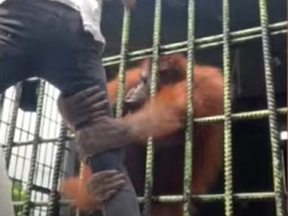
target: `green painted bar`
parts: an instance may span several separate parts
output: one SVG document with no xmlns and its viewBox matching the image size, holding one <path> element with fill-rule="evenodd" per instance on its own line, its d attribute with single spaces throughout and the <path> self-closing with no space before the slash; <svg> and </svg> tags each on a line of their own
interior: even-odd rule
<svg viewBox="0 0 288 216">
<path fill-rule="evenodd" d="M 271 55 L 269 33 L 268 26 L 269 20 L 268 22 L 267 0 L 259 0 L 260 20 L 262 32 L 262 41 L 264 64 L 266 91 L 267 100 L 269 113 L 268 117 L 269 121 L 270 137 L 271 148 L 273 169 L 274 189 L 275 194 L 276 214 L 278 216 L 282 216 L 286 215 L 284 207 L 285 206 L 284 191 L 283 177 L 281 169 L 281 158 L 279 141 L 279 137 L 277 115 L 277 110 L 275 97 L 273 77 L 272 73 L 271 60 Z"/>
<path fill-rule="evenodd" d="M 192 203 L 190 198 L 193 191 L 191 190 L 192 182 L 192 178 L 193 166 L 192 162 L 193 158 L 193 143 L 194 145 L 193 138 L 193 98 L 194 70 L 194 54 L 195 32 L 195 0 L 189 0 L 188 5 L 188 15 L 187 38 L 187 74 L 186 78 L 187 84 L 187 92 L 186 119 L 185 142 L 184 165 L 184 183 L 183 181 L 184 189 L 184 197 L 183 216 L 191 216 L 193 211 L 192 208 L 193 208 Z"/>
<path fill-rule="evenodd" d="M 162 0 L 155 0 L 154 17 L 153 37 L 152 54 L 152 66 L 151 73 L 152 71 L 151 80 L 150 93 L 150 97 L 154 97 L 157 90 L 157 80 L 158 62 L 160 54 L 159 49 L 160 45 L 161 31 L 161 18 L 162 4 Z M 146 165 L 145 180 L 144 198 L 145 202 L 144 203 L 143 216 L 150 216 L 151 214 L 152 195 L 153 185 L 153 174 L 154 166 L 153 168 L 154 157 L 153 138 L 149 137 L 147 141 Z"/>
<path fill-rule="evenodd" d="M 36 119 L 36 123 L 34 135 L 34 139 L 32 152 L 31 161 L 31 165 L 29 170 L 29 174 L 26 193 L 25 203 L 23 207 L 22 214 L 24 216 L 30 216 L 31 206 L 30 207 L 31 199 L 31 195 L 34 182 L 35 171 L 36 167 L 36 162 L 38 150 L 38 143 L 42 118 L 43 105 L 44 99 L 45 83 L 42 79 L 39 86 L 37 105 L 37 109 L 36 113 L 37 113 Z"/>
<path fill-rule="evenodd" d="M 230 43 L 232 44 L 236 42 L 240 42 L 255 39 L 261 37 L 260 32 L 261 34 L 261 27 L 254 27 L 256 28 L 251 28 L 233 32 L 231 32 L 231 39 Z M 196 49 L 205 49 L 216 46 L 219 46 L 223 44 L 222 39 L 224 35 L 220 34 L 219 35 L 211 36 L 195 39 L 195 43 Z M 183 52 L 187 51 L 187 41 L 179 42 L 166 45 L 160 45 L 160 54 L 167 54 L 174 53 Z M 152 48 L 147 48 L 149 49 L 145 49 L 128 53 L 129 61 L 136 61 L 144 58 L 150 56 L 152 52 Z M 280 22 L 269 25 L 270 31 L 271 29 L 270 35 L 287 34 L 287 21 L 283 21 L 285 22 Z M 115 56 L 107 57 L 103 58 L 103 64 L 106 66 L 117 64 L 119 64 L 120 54 Z"/>
<path fill-rule="evenodd" d="M 233 195 L 233 199 L 238 200 L 249 200 L 254 201 L 271 200 L 275 199 L 275 193 L 273 192 L 258 192 L 256 193 L 234 193 Z M 203 202 L 221 202 L 225 199 L 225 195 L 223 194 L 206 194 L 204 195 L 195 195 L 191 196 L 191 199 Z M 162 203 L 175 203 L 180 202 L 184 199 L 182 195 L 170 195 L 172 196 L 166 195 L 168 196 L 162 196 L 152 197 L 152 200 L 155 201 Z M 69 205 L 74 202 L 71 200 L 60 200 L 58 204 L 62 206 Z M 45 206 L 49 205 L 49 202 L 35 202 L 34 201 L 33 206 Z M 20 202 L 18 201 L 13 203 L 16 206 L 23 206 L 25 202 Z M 140 203 L 144 203 L 144 197 L 138 197 L 139 204 Z"/>
<path fill-rule="evenodd" d="M 269 114 L 269 110 L 259 110 L 257 111 L 244 112 L 236 113 L 232 114 L 232 120 L 235 121 L 242 121 L 252 119 L 256 120 L 259 119 L 267 118 Z M 213 123 L 220 122 L 224 120 L 224 116 L 219 115 L 217 116 L 206 117 L 196 118 L 195 117 L 194 122 L 198 124 L 208 124 Z M 15 142 L 13 146 L 14 147 L 25 146 L 33 144 L 33 141 L 28 141 L 26 142 Z M 283 107 L 285 108 L 278 108 L 277 110 L 277 114 L 281 116 L 286 116 L 287 114 L 287 107 Z M 41 139 L 39 140 L 39 144 L 44 144 L 50 142 L 57 142 L 58 138 L 54 138 L 50 139 Z M 66 141 L 69 140 L 73 140 L 75 136 L 70 136 L 72 137 L 66 137 Z M 6 146 L 3 147 L 6 148 Z"/>
<path fill-rule="evenodd" d="M 120 60 L 118 76 L 118 85 L 117 94 L 116 113 L 116 117 L 121 117 L 123 112 L 123 100 L 125 96 L 125 74 L 127 58 L 128 48 L 129 43 L 130 25 L 130 20 L 131 15 L 129 10 L 125 8 L 124 9 L 123 21 L 122 32 L 122 37 L 120 55 L 121 56 Z"/>
<path fill-rule="evenodd" d="M 267 0 L 259 0 L 259 9 L 260 15 L 259 20 L 260 26 L 233 32 L 230 31 L 230 0 L 222 0 L 222 21 L 223 33 L 216 35 L 199 38 L 195 38 L 195 34 L 196 0 L 188 0 L 188 10 L 187 41 L 161 45 L 161 21 L 163 0 L 155 0 L 154 16 L 153 43 L 151 48 L 130 52 L 129 51 L 131 12 L 124 7 L 121 46 L 119 55 L 103 58 L 104 66 L 119 64 L 116 114 L 117 118 L 123 116 L 123 100 L 125 96 L 125 72 L 129 62 L 141 60 L 147 57 L 152 57 L 152 77 L 150 93 L 151 97 L 155 96 L 157 88 L 157 76 L 159 56 L 187 51 L 187 115 L 185 141 L 184 186 L 184 195 L 152 196 L 153 182 L 153 163 L 154 159 L 153 138 L 149 137 L 147 141 L 145 190 L 144 197 L 138 197 L 139 204 L 144 204 L 143 216 L 151 216 L 151 207 L 153 202 L 166 203 L 176 203 L 183 202 L 183 216 L 194 216 L 191 211 L 194 201 L 207 202 L 223 202 L 225 209 L 225 216 L 234 216 L 234 201 L 239 200 L 259 201 L 268 200 L 275 201 L 275 216 L 285 216 L 285 199 L 287 195 L 284 188 L 279 141 L 278 122 L 278 116 L 287 115 L 287 107 L 280 108 L 276 107 L 271 57 L 270 37 L 287 33 L 287 21 L 269 24 Z M 67 135 L 67 129 L 63 121 L 57 138 L 40 138 L 40 130 L 43 118 L 45 82 L 41 80 L 39 87 L 35 130 L 33 134 L 33 141 L 15 142 L 14 139 L 21 95 L 21 84 L 16 85 L 16 94 L 13 106 L 11 110 L 12 115 L 9 121 L 8 138 L 4 145 L 6 152 L 5 157 L 8 169 L 11 161 L 11 156 L 14 147 L 27 146 L 32 145 L 32 154 L 27 185 L 25 201 L 14 201 L 14 206 L 23 207 L 22 216 L 29 216 L 35 207 L 42 207 L 47 208 L 47 216 L 53 216 L 58 213 L 58 206 L 66 206 L 72 204 L 73 200 L 61 200 L 58 191 L 58 186 L 61 173 L 61 165 L 65 149 L 65 142 L 74 138 Z M 238 193 L 233 193 L 232 137 L 232 122 L 247 120 L 265 119 L 269 119 L 269 124 L 274 187 L 272 192 Z M 246 112 L 232 113 L 231 84 L 231 65 L 230 48 L 235 44 L 245 43 L 258 38 L 262 38 L 266 94 L 268 109 Z M 193 141 L 193 124 L 209 124 L 222 121 L 224 125 L 224 194 L 213 194 L 193 195 L 191 188 L 192 177 Z M 223 45 L 224 103 L 224 115 L 193 119 L 193 75 L 195 50 L 200 50 L 218 47 Z M 52 182 L 48 201 L 38 202 L 33 202 L 34 183 L 37 166 L 37 159 L 39 146 L 50 142 L 57 143 L 56 159 L 54 162 Z M 0 95 L 1 100 L 5 98 Z"/>
<path fill-rule="evenodd" d="M 60 173 L 60 168 L 62 163 L 62 159 L 64 155 L 65 147 L 66 140 L 65 137 L 67 133 L 67 128 L 65 122 L 62 122 L 61 125 L 59 137 L 58 142 L 58 146 L 56 154 L 56 159 L 55 159 L 53 176 L 52 183 L 52 187 L 51 192 L 49 198 L 49 202 L 47 215 L 50 216 L 54 216 L 56 213 L 57 215 L 57 209 L 60 198 L 61 198 L 59 193 L 58 192 L 58 185 Z"/>
<path fill-rule="evenodd" d="M 223 0 L 222 11 L 222 16 L 223 24 L 222 22 L 223 30 L 223 65 L 224 87 L 224 146 L 224 191 L 225 197 L 224 201 L 225 207 L 225 216 L 234 216 L 233 205 L 233 177 L 232 154 L 232 113 L 231 100 L 232 102 L 231 93 L 231 70 L 230 47 L 230 8 L 229 0 Z"/>
<path fill-rule="evenodd" d="M 22 88 L 21 84 L 17 84 L 19 85 L 16 85 L 16 91 L 15 102 L 13 107 L 11 121 L 9 129 L 7 143 L 7 147 L 5 150 L 5 158 L 6 162 L 7 170 L 9 169 L 11 157 L 13 145 L 14 145 L 14 138 L 16 126 L 17 116 L 18 118 L 18 112 Z"/>
</svg>

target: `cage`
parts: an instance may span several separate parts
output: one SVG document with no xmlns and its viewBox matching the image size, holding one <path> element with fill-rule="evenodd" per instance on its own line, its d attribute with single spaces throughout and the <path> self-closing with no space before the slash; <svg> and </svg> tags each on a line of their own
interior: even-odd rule
<svg viewBox="0 0 288 216">
<path fill-rule="evenodd" d="M 186 0 L 138 0 L 136 6 L 132 11 L 122 10 L 117 2 L 107 1 L 103 2 L 102 28 L 107 44 L 103 60 L 109 81 L 119 74 L 124 74 L 126 69 L 148 56 L 157 61 L 159 54 L 184 53 L 190 57 L 194 56 L 196 62 L 223 68 L 225 87 L 225 111 L 224 116 L 193 120 L 199 123 L 223 121 L 225 129 L 224 138 L 224 166 L 222 174 L 209 194 L 192 198 L 196 203 L 199 216 L 211 215 L 240 216 L 260 215 L 267 216 L 286 216 L 286 180 L 287 158 L 286 153 L 287 128 L 285 123 L 287 112 L 287 77 L 286 73 L 287 45 L 287 2 L 282 0 L 239 1 L 235 0 Z M 70 133 L 62 122 L 55 103 L 60 92 L 44 80 L 30 79 L 7 90 L 0 98 L 0 142 L 5 154 L 8 172 L 12 188 L 12 195 L 15 212 L 20 216 L 24 205 L 24 216 L 31 215 L 35 216 L 70 215 L 77 214 L 66 204 L 70 201 L 62 200 L 58 192 L 59 183 L 65 178 L 79 173 L 79 163 Z M 163 196 L 162 201 L 175 202 L 183 197 L 179 196 Z M 144 196 L 144 206 L 149 209 L 149 204 L 153 198 L 147 195 Z M 192 205 L 190 201 L 184 197 L 184 206 Z M 147 178 L 151 178 L 151 170 L 147 170 Z M 228 94 L 233 91 L 233 102 Z M 185 174 L 188 179 L 191 174 L 188 170 Z M 185 210 L 185 215 L 192 215 Z M 194 62 L 189 62 L 191 68 Z M 152 154 L 151 149 L 146 154 Z"/>
</svg>

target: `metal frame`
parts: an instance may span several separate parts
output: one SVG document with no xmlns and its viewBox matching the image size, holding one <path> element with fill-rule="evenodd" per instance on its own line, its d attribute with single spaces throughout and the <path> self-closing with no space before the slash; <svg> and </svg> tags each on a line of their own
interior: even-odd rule
<svg viewBox="0 0 288 216">
<path fill-rule="evenodd" d="M 287 34 L 287 21 L 269 24 L 267 13 L 267 0 L 259 0 L 260 22 L 262 26 L 234 32 L 230 32 L 229 13 L 229 0 L 223 0 L 223 27 L 223 34 L 201 38 L 195 38 L 195 0 L 188 0 L 188 24 L 187 41 L 165 45 L 160 45 L 161 23 L 161 16 L 162 0 L 155 0 L 154 23 L 153 43 L 152 48 L 132 52 L 128 52 L 131 15 L 129 10 L 124 9 L 121 49 L 120 55 L 103 58 L 103 64 L 107 66 L 119 64 L 119 83 L 116 116 L 122 116 L 122 101 L 124 94 L 125 69 L 127 62 L 139 60 L 151 55 L 153 60 L 152 69 L 152 77 L 151 96 L 155 95 L 157 63 L 160 54 L 168 54 L 180 52 L 187 52 L 188 59 L 187 72 L 187 112 L 188 117 L 187 123 L 185 151 L 185 158 L 184 195 L 152 197 L 151 193 L 153 185 L 153 157 L 152 138 L 148 138 L 145 190 L 144 197 L 139 198 L 139 202 L 144 203 L 144 215 L 149 215 L 152 201 L 165 202 L 175 202 L 184 201 L 183 211 L 185 216 L 190 216 L 191 199 L 212 202 L 218 200 L 223 200 L 225 204 L 225 216 L 233 216 L 233 202 L 238 199 L 245 200 L 253 200 L 274 199 L 276 206 L 276 216 L 285 216 L 285 192 L 279 143 L 279 134 L 277 126 L 277 115 L 287 115 L 287 107 L 277 108 L 275 101 L 274 84 L 272 79 L 271 56 L 269 37 L 281 34 Z M 17 168 L 21 166 L 17 161 L 22 161 L 22 171 L 26 172 L 25 178 L 22 174 L 20 178 L 26 186 L 27 197 L 24 201 L 15 202 L 14 204 L 23 206 L 23 216 L 30 216 L 32 206 L 34 216 L 43 215 L 54 216 L 60 207 L 58 206 L 70 204 L 69 200 L 61 200 L 58 191 L 58 182 L 65 177 L 70 176 L 75 173 L 71 165 L 75 163 L 75 149 L 67 141 L 73 139 L 67 132 L 66 127 L 61 121 L 56 109 L 55 101 L 57 93 L 49 96 L 49 91 L 56 91 L 47 83 L 41 81 L 38 93 L 38 102 L 36 114 L 23 113 L 19 108 L 19 101 L 21 94 L 21 84 L 16 85 L 16 89 L 11 88 L 6 92 L 1 109 L 0 131 L 5 131 L 3 138 L 0 142 L 5 144 L 7 168 L 10 176 L 15 177 Z M 225 187 L 224 194 L 202 195 L 195 196 L 191 190 L 191 178 L 193 170 L 191 166 L 193 147 L 193 138 L 191 134 L 193 127 L 193 107 L 191 90 L 193 86 L 193 63 L 194 50 L 211 48 L 217 46 L 223 46 L 224 94 L 224 115 L 204 118 L 194 119 L 196 124 L 210 124 L 216 122 L 224 122 L 224 169 Z M 231 125 L 233 121 L 241 121 L 247 119 L 261 119 L 268 117 L 269 121 L 271 150 L 273 167 L 274 191 L 253 193 L 234 193 L 232 185 L 233 168 L 231 151 L 232 145 Z M 268 109 L 249 112 L 233 113 L 231 108 L 230 45 L 236 43 L 242 43 L 257 38 L 262 38 L 263 54 L 265 72 L 266 92 Z M 50 126 L 45 124 L 48 116 L 44 116 L 48 105 L 48 98 L 55 104 L 49 106 L 53 112 L 50 121 L 56 121 L 53 127 L 57 127 L 58 134 L 49 137 L 45 136 Z M 49 170 L 50 174 L 48 178 L 50 183 L 45 186 L 39 187 L 35 181 L 38 177 L 37 168 L 41 166 Z M 21 128 L 29 115 L 34 115 L 34 119 L 29 121 L 35 125 L 25 125 L 27 131 Z M 39 164 L 42 159 L 40 155 L 53 158 L 48 165 Z M 46 153 L 49 144 L 55 156 L 43 155 L 43 151 Z M 62 215 L 70 215 L 69 209 L 61 209 Z M 12 99 L 6 97 L 10 90 L 13 94 Z M 23 169 L 28 160 L 30 164 L 29 169 Z M 11 113 L 7 117 L 7 108 Z M 37 195 L 37 189 L 42 191 Z M 11 103 L 9 109 L 7 103 Z M 21 124 L 19 118 L 23 119 Z"/>
<path fill-rule="evenodd" d="M 37 113 L 24 112 L 18 108 L 21 94 L 21 83 L 14 87 L 12 87 L 3 94 L 4 102 L 1 108 L 2 112 L 0 124 L 1 138 L 1 143 L 4 143 L 3 148 L 5 149 L 7 165 L 9 176 L 21 181 L 26 195 L 26 199 L 22 201 L 18 201 L 14 203 L 17 206 L 23 206 L 23 215 L 55 215 L 55 211 L 58 211 L 58 201 L 60 197 L 58 193 L 58 183 L 66 177 L 74 174 L 74 170 L 69 170 L 67 164 L 71 164 L 75 163 L 75 154 L 70 153 L 76 150 L 67 141 L 68 134 L 65 126 L 61 123 L 61 119 L 56 106 L 56 101 L 59 91 L 49 84 L 41 80 L 38 92 L 38 98 Z M 45 205 L 34 205 L 38 202 L 45 202 Z M 40 142 L 44 137 L 44 141 L 41 146 Z M 12 180 L 12 189 L 14 184 Z"/>
</svg>

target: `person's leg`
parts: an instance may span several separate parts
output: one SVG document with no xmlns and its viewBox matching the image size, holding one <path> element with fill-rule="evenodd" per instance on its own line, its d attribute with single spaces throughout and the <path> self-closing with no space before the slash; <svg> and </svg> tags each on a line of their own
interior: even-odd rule
<svg viewBox="0 0 288 216">
<path fill-rule="evenodd" d="M 0 94 L 4 93 L 4 91 L 18 82 L 23 80 L 29 77 L 29 65 L 27 49 L 26 49 L 29 45 L 28 39 L 30 34 L 28 30 L 24 25 L 25 21 L 25 16 L 21 16 L 26 13 L 22 10 L 22 13 L 18 13 L 16 8 L 14 8 L 14 4 L 10 2 L 5 2 L 0 5 Z M 4 155 L 2 155 L 2 150 L 0 147 L 0 155 L 1 159 L 0 164 L 0 178 L 1 198 L 0 205 L 1 211 L 0 215 L 10 216 L 15 215 L 11 197 L 11 190 L 8 175 L 5 164 L 8 161 L 4 161 Z"/>
<path fill-rule="evenodd" d="M 106 92 L 107 99 L 106 78 L 105 71 L 102 65 L 101 55 L 103 47 L 101 43 L 95 41 L 92 35 L 84 30 L 79 12 L 60 4 L 55 3 L 54 11 L 58 13 L 58 18 L 54 20 L 53 25 L 50 29 L 56 34 L 51 33 L 43 42 L 34 47 L 42 50 L 45 55 L 38 55 L 40 64 L 39 68 L 41 72 L 40 76 L 47 80 L 59 89 L 65 97 L 70 96 L 84 89 L 94 86 L 98 86 L 102 91 Z M 111 170 L 116 169 L 127 174 L 127 180 L 126 184 L 113 199 L 108 201 L 106 211 L 108 215 L 118 215 L 121 210 L 127 216 L 131 215 L 136 216 L 140 214 L 135 192 L 129 178 L 124 165 L 124 149 L 116 149 L 93 157 L 88 160 L 89 164 L 92 169 L 93 173 L 106 170 Z M 111 107 L 107 104 L 106 111 L 106 115 L 112 117 Z M 82 130 L 79 126 L 77 130 Z M 40 37 L 44 38 L 45 34 Z M 94 140 L 97 141 L 97 136 Z"/>
<path fill-rule="evenodd" d="M 1 26 L 0 41 L 0 52 L 1 78 L 0 83 L 2 92 L 7 88 L 19 81 L 28 77 L 26 71 L 33 71 L 37 75 L 49 81 L 63 92 L 67 96 L 93 85 L 105 87 L 106 82 L 103 69 L 101 65 L 99 51 L 96 43 L 91 44 L 91 39 L 84 38 L 90 34 L 85 34 L 83 30 L 79 32 L 79 25 L 82 25 L 80 17 L 78 12 L 63 6 L 64 10 L 59 9 L 59 3 L 45 0 L 10 0 L 3 3 L 1 6 L 2 13 L 0 17 Z M 140 215 L 136 201 L 136 196 L 130 183 L 126 185 L 120 194 L 115 197 L 114 201 L 109 202 L 108 215 L 118 215 L 120 211 L 128 210 L 127 215 Z M 93 166 L 93 171 L 98 171 L 112 169 L 118 169 L 125 172 L 125 167 L 121 166 L 124 155 L 123 151 L 118 150 L 100 155 L 96 160 L 97 167 Z M 41 55 L 49 52 L 57 58 L 50 58 L 46 55 Z M 5 18 L 8 14 L 14 18 L 6 22 Z M 44 72 L 40 69 L 46 68 L 52 70 Z M 107 115 L 110 115 L 110 108 L 107 106 Z M 30 50 L 27 58 L 26 48 Z M 53 67 L 49 67 L 50 63 L 54 64 Z M 64 22 L 62 24 L 56 23 L 60 21 Z M 90 60 L 96 58 L 96 62 Z M 9 48 L 5 47 L 9 43 Z M 73 13 L 78 15 L 75 17 Z M 66 16 L 66 20 L 62 18 Z M 17 62 L 13 61 L 17 59 Z"/>
<path fill-rule="evenodd" d="M 29 71 L 28 50 L 30 33 L 25 25 L 26 20 L 24 14 L 25 14 L 25 10 L 18 14 L 18 9 L 14 7 L 16 5 L 12 2 L 5 2 L 0 5 L 0 94 L 2 94 L 6 89 L 20 81 L 21 81 L 29 77 Z"/>
<path fill-rule="evenodd" d="M 54 23 L 53 30 L 51 27 L 51 34 L 42 35 L 41 38 L 45 38 L 44 41 L 36 45 L 35 56 L 37 55 L 39 66 L 40 76 L 44 78 L 60 90 L 63 97 L 68 97 L 84 89 L 94 86 L 99 86 L 100 90 L 106 93 L 107 98 L 106 79 L 105 69 L 102 64 L 101 54 L 103 49 L 103 44 L 94 40 L 92 35 L 84 30 L 79 12 L 76 11 L 64 5 L 55 2 L 54 6 L 52 5 L 49 7 L 53 8 L 55 13 L 58 13 L 54 20 L 49 20 Z M 123 159 L 124 158 L 114 157 L 119 154 L 115 152 L 108 155 L 115 158 L 104 163 L 100 162 L 96 163 L 99 168 L 93 168 L 95 171 L 100 169 L 117 168 Z M 109 104 L 107 104 L 107 115 L 112 117 L 112 112 Z M 39 55 L 37 52 L 39 48 L 43 52 Z"/>
<path fill-rule="evenodd" d="M 17 84 L 16 83 L 28 78 L 28 72 L 25 71 L 26 67 L 25 66 L 25 62 L 23 62 L 21 58 L 4 55 L 4 52 L 1 52 L 1 48 L 2 46 L 0 44 L 0 94 L 4 93 L 4 91 L 13 85 Z"/>
</svg>

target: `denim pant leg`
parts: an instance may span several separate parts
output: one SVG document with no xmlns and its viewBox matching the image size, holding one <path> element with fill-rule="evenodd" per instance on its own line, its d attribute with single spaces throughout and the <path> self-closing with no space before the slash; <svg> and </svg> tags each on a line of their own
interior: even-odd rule
<svg viewBox="0 0 288 216">
<path fill-rule="evenodd" d="M 106 90 L 106 78 L 101 60 L 101 53 L 102 49 L 101 44 L 94 41 L 92 35 L 84 31 L 81 18 L 79 13 L 71 8 L 62 4 L 56 2 L 45 0 L 8 0 L 2 5 L 0 5 L 0 66 L 4 59 L 8 59 L 10 63 L 4 71 L 0 70 L 0 83 L 3 88 L 1 91 L 21 80 L 35 75 L 45 79 L 62 91 L 67 96 L 94 85 L 98 85 L 104 90 Z M 89 160 L 93 173 L 98 171 L 116 169 L 126 173 L 128 182 L 116 196 L 107 203 L 108 208 L 106 210 L 108 215 L 115 215 L 119 214 L 120 210 L 126 210 L 128 215 L 140 215 L 135 193 L 123 164 L 124 156 L 123 148 L 107 152 L 96 156 Z M 23 62 L 23 68 L 21 64 L 12 70 L 11 66 L 14 60 L 11 56 Z M 107 110 L 108 115 L 112 114 L 108 105 Z M 19 24 L 19 28 L 15 26 L 15 20 L 17 25 Z M 21 72 L 20 68 L 25 69 Z M 1 10 L 4 11 L 1 15 Z"/>
<path fill-rule="evenodd" d="M 107 95 L 106 78 L 105 70 L 102 64 L 102 60 L 101 56 L 103 45 L 99 42 L 95 41 L 93 37 L 89 32 L 85 32 L 83 27 L 80 13 L 64 5 L 59 6 L 55 11 L 59 12 L 55 18 L 50 20 L 53 21 L 53 32 L 46 37 L 42 34 L 43 42 L 36 46 L 45 52 L 40 55 L 36 55 L 37 51 L 35 51 L 35 59 L 37 58 L 40 63 L 39 66 L 40 76 L 47 80 L 59 89 L 66 96 L 68 96 L 92 86 L 98 85 Z M 118 149 L 100 155 L 88 161 L 94 171 L 114 169 L 122 170 L 123 166 L 124 154 L 123 149 Z M 107 106 L 107 114 L 111 116 L 113 114 L 109 104 Z"/>
<path fill-rule="evenodd" d="M 55 33 L 56 31 L 55 40 L 48 38 L 45 44 L 49 46 L 45 48 L 46 52 L 44 52 L 50 56 L 46 56 L 42 76 L 56 86 L 66 95 L 70 95 L 90 86 L 97 85 L 107 92 L 106 85 L 106 77 L 101 58 L 102 49 L 102 45 L 94 41 L 92 35 L 84 30 L 79 13 L 71 10 L 70 12 L 68 8 L 60 12 L 59 25 L 55 26 Z M 99 171 L 116 169 L 126 174 L 127 183 L 125 185 L 104 207 L 107 215 L 119 215 L 119 211 L 123 211 L 123 215 L 133 215 L 138 216 L 140 214 L 135 191 L 131 182 L 124 164 L 124 159 L 125 155 L 124 148 L 115 149 L 115 150 L 103 153 L 88 159 L 89 165 L 94 173 Z M 108 105 L 107 110 L 108 115 L 112 114 L 110 107 Z M 58 47 L 57 52 L 51 48 Z M 49 43 L 51 43 L 55 45 L 51 47 Z"/>
<path fill-rule="evenodd" d="M 31 70 L 29 62 L 29 50 L 32 32 L 29 28 L 31 26 L 26 25 L 28 21 L 25 17 L 25 12 L 23 12 L 22 7 L 18 7 L 14 8 L 14 3 L 9 1 L 4 1 L 0 6 L 0 94 L 2 94 L 6 89 L 20 81 L 28 78 L 31 74 Z"/>
<path fill-rule="evenodd" d="M 42 77 L 58 88 L 64 96 L 69 96 L 86 88 L 97 85 L 104 91 L 107 93 L 106 85 L 107 81 L 106 77 L 105 70 L 102 64 L 102 57 L 103 43 L 95 41 L 91 33 L 85 31 L 83 25 L 81 16 L 79 12 L 61 3 L 52 1 L 53 5 L 49 4 L 46 8 L 50 7 L 54 14 L 54 16 L 49 19 L 46 24 L 49 28 L 49 34 L 39 32 L 39 42 L 35 45 L 34 56 L 38 63 L 37 68 L 38 75 Z M 108 115 L 112 114 L 110 107 L 108 105 L 107 110 Z M 36 0 L 44 3 L 45 0 Z M 38 53 L 40 49 L 42 53 Z"/>
<path fill-rule="evenodd" d="M 43 0 L 9 0 L 0 5 L 0 63 L 1 67 L 0 76 L 1 92 L 17 82 L 32 76 L 38 76 L 48 81 L 60 90 L 64 95 L 68 96 L 86 88 L 97 85 L 107 92 L 105 71 L 102 65 L 101 56 L 103 45 L 95 41 L 90 33 L 84 31 L 81 17 L 79 12 L 65 5 L 58 2 Z M 119 149 L 108 154 L 111 156 L 99 157 L 96 165 L 92 167 L 96 170 L 117 169 L 122 163 L 124 154 L 119 158 Z M 107 114 L 112 115 L 109 104 L 107 107 Z"/>
</svg>

